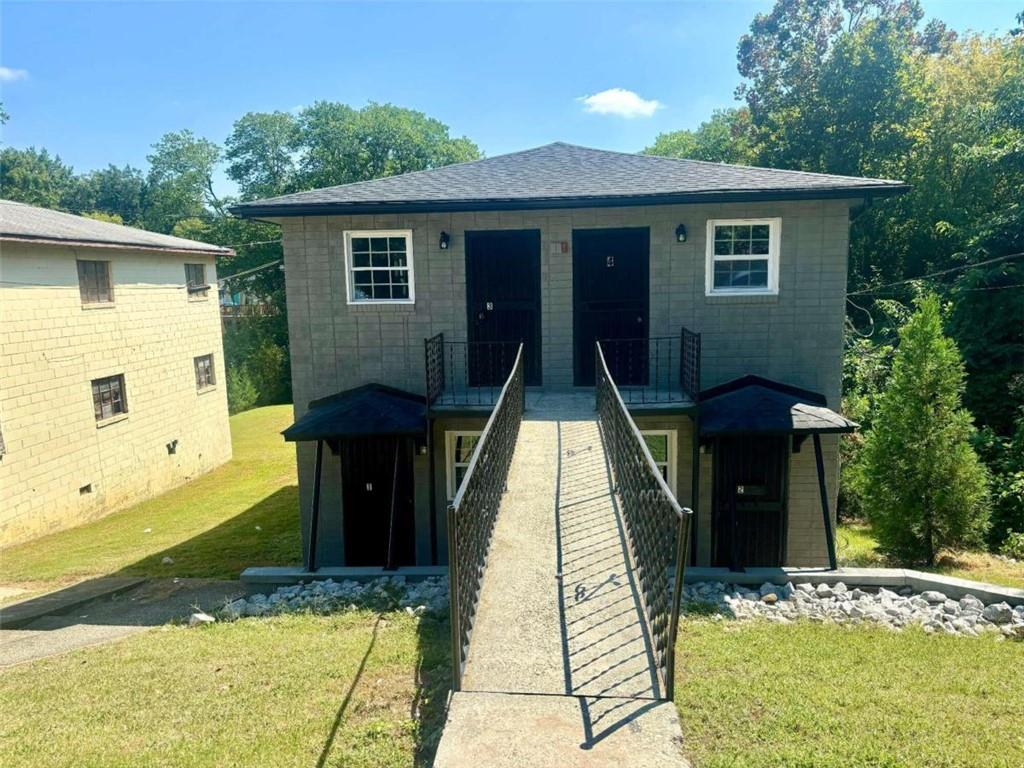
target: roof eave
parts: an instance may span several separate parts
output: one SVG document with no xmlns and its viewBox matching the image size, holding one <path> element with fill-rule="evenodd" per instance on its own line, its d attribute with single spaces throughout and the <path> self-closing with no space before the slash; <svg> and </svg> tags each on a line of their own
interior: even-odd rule
<svg viewBox="0 0 1024 768">
<path fill-rule="evenodd" d="M 234 249 L 221 249 L 181 248 L 166 246 L 119 243 L 82 239 L 69 239 L 0 233 L 0 241 L 33 244 L 55 245 L 69 247 L 87 247 L 105 249 L 128 250 L 138 250 L 154 252 L 224 257 L 234 255 Z"/>
<path fill-rule="evenodd" d="M 907 183 L 818 189 L 738 190 L 720 190 L 670 194 L 543 198 L 467 199 L 433 201 L 419 200 L 380 202 L 332 202 L 268 204 L 244 203 L 228 208 L 232 214 L 243 218 L 308 216 L 313 215 L 423 213 L 617 207 L 704 203 L 882 198 L 903 194 L 912 189 Z"/>
</svg>

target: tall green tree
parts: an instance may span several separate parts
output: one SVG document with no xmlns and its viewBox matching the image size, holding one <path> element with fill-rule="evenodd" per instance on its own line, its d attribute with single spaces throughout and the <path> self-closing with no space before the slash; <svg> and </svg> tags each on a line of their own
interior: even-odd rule
<svg viewBox="0 0 1024 768">
<path fill-rule="evenodd" d="M 98 212 L 120 218 L 123 223 L 139 226 L 142 222 L 146 202 L 147 188 L 145 176 L 141 170 L 127 165 L 121 168 L 111 165 L 106 168 L 79 175 L 74 178 L 62 200 L 63 207 L 73 213 Z"/>
<path fill-rule="evenodd" d="M 254 199 L 274 196 L 293 191 L 298 181 L 296 174 L 296 157 L 299 141 L 299 125 L 295 117 L 289 113 L 277 111 L 270 113 L 248 113 L 235 122 L 232 132 L 225 143 L 225 158 L 228 162 L 227 175 L 238 184 L 240 194 L 243 199 Z"/>
<path fill-rule="evenodd" d="M 876 413 L 864 447 L 864 506 L 884 552 L 900 561 L 933 564 L 941 548 L 982 545 L 989 521 L 988 475 L 970 443 L 974 431 L 970 413 L 963 408 L 964 366 L 954 342 L 943 334 L 939 298 L 929 294 L 917 301 L 916 311 L 900 331 L 890 379 L 879 399 Z"/>
<path fill-rule="evenodd" d="M 737 164 L 749 164 L 755 159 L 750 140 L 751 127 L 749 110 L 745 108 L 732 108 L 714 111 L 710 119 L 701 123 L 696 130 L 680 130 L 659 134 L 652 145 L 643 151 L 647 154 Z"/>
<path fill-rule="evenodd" d="M 53 209 L 62 209 L 64 198 L 73 182 L 73 169 L 61 161 L 59 156 L 50 154 L 46 149 L 37 150 L 33 146 L 23 150 L 7 147 L 0 151 L 0 196 L 7 199 Z"/>
<path fill-rule="evenodd" d="M 169 233 L 179 220 L 208 216 L 210 210 L 223 215 L 223 205 L 213 189 L 214 171 L 221 158 L 220 147 L 207 139 L 196 137 L 189 129 L 165 134 L 153 147 L 153 152 L 147 156 L 150 166 L 147 178 L 147 201 L 146 223 L 148 228 Z"/>
</svg>

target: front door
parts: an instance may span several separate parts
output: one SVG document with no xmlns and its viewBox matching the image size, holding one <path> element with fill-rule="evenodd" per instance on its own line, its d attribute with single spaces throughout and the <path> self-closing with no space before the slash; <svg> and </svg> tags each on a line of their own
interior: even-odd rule
<svg viewBox="0 0 1024 768">
<path fill-rule="evenodd" d="M 395 566 L 415 564 L 415 530 L 413 480 L 413 442 L 410 438 L 379 437 L 344 440 L 341 444 L 341 453 L 345 562 L 347 566 Z"/>
<path fill-rule="evenodd" d="M 508 377 L 520 342 L 524 343 L 524 372 L 526 385 L 537 386 L 541 385 L 541 365 L 540 230 L 511 230 L 466 232 L 466 280 L 469 348 L 466 357 L 468 386 L 500 386 Z"/>
<path fill-rule="evenodd" d="M 746 567 L 778 567 L 783 565 L 789 445 L 789 438 L 782 436 L 730 436 L 716 439 L 713 448 L 713 512 L 714 566 L 736 570 Z"/>
<path fill-rule="evenodd" d="M 574 230 L 573 235 L 574 358 L 574 381 L 577 386 L 593 386 L 595 382 L 595 342 L 599 340 L 620 340 L 604 349 L 606 361 L 613 377 L 618 385 L 646 384 L 649 290 L 649 230 L 645 228 L 610 230 Z"/>
</svg>

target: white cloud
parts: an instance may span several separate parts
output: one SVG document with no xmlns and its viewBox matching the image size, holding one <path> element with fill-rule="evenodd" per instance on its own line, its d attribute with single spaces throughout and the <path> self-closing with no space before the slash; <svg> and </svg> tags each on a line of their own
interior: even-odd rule
<svg viewBox="0 0 1024 768">
<path fill-rule="evenodd" d="M 634 92 L 623 88 L 611 88 L 579 99 L 584 105 L 587 112 L 620 116 L 625 118 L 646 117 L 652 116 L 654 112 L 663 106 L 660 102 L 654 99 L 644 99 Z"/>
<path fill-rule="evenodd" d="M 11 82 L 28 78 L 28 71 L 23 69 L 19 69 L 0 66 L 0 82 Z"/>
</svg>

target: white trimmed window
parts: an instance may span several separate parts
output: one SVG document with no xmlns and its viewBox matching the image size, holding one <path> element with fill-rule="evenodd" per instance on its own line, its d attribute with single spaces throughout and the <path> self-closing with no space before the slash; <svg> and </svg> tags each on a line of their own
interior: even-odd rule
<svg viewBox="0 0 1024 768">
<path fill-rule="evenodd" d="M 473 431 L 446 431 L 446 466 L 447 496 L 449 500 L 454 498 L 468 468 L 470 459 L 481 433 Z"/>
<path fill-rule="evenodd" d="M 658 468 L 673 494 L 677 494 L 676 485 L 676 471 L 677 467 L 676 448 L 676 430 L 641 430 L 641 434 Z"/>
<path fill-rule="evenodd" d="M 781 228 L 781 218 L 765 218 L 761 219 L 709 220 L 707 224 L 706 275 L 706 294 L 711 295 L 778 294 L 779 257 Z"/>
<path fill-rule="evenodd" d="M 414 287 L 412 237 L 412 230 L 371 230 L 367 231 L 348 231 L 344 232 L 348 303 L 414 303 Z"/>
</svg>

